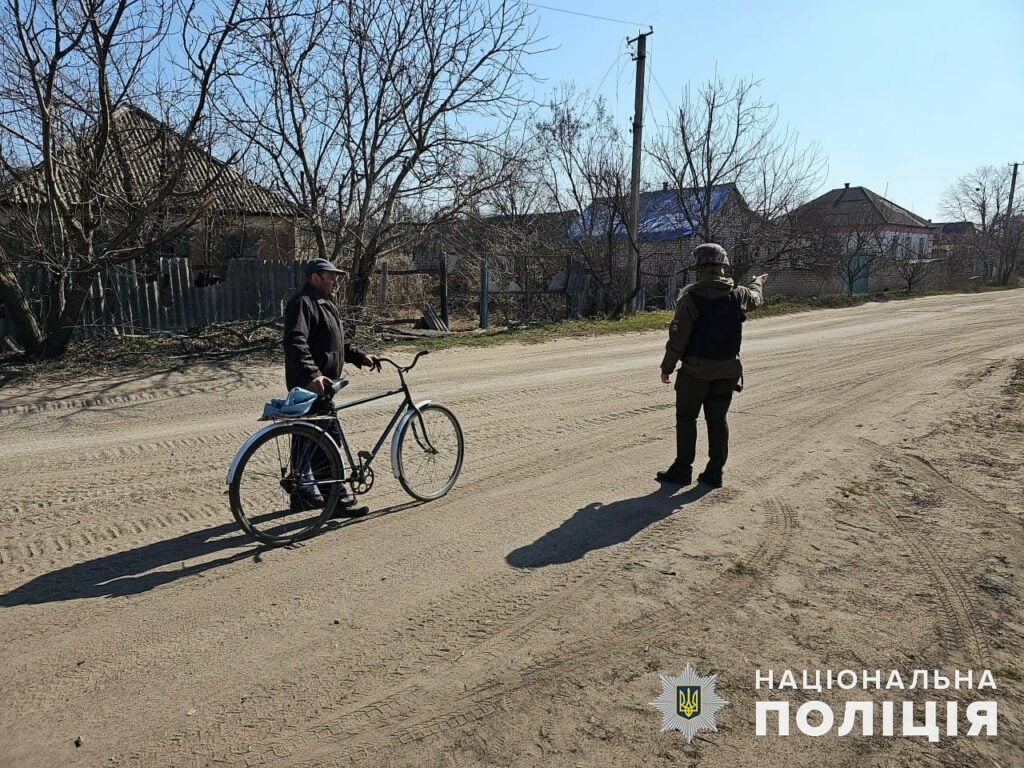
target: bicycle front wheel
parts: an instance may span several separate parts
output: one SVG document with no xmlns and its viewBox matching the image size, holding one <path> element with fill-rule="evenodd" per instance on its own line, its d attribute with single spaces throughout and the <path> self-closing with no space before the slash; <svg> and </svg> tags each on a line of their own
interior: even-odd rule
<svg viewBox="0 0 1024 768">
<path fill-rule="evenodd" d="M 461 469 L 464 452 L 464 442 L 462 430 L 454 414 L 443 406 L 428 404 L 406 422 L 398 436 L 397 467 L 401 486 L 413 497 L 425 501 L 438 498 L 446 494 L 453 486 Z"/>
<path fill-rule="evenodd" d="M 263 434 L 248 447 L 242 456 L 229 488 L 230 505 L 235 519 L 247 534 L 258 541 L 272 545 L 287 544 L 311 535 L 325 523 L 342 495 L 343 463 L 337 448 L 326 434 L 309 424 L 290 423 L 279 425 Z"/>
</svg>

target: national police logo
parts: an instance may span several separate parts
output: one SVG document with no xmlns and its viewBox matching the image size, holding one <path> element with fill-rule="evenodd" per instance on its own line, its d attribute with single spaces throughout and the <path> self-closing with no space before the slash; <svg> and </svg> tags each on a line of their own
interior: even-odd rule
<svg viewBox="0 0 1024 768">
<path fill-rule="evenodd" d="M 681 675 L 673 677 L 661 675 L 662 693 L 658 698 L 650 703 L 663 713 L 661 732 L 672 729 L 679 730 L 690 742 L 699 730 L 716 731 L 715 714 L 729 702 L 720 697 L 715 689 L 717 675 L 699 677 L 689 662 Z"/>
<path fill-rule="evenodd" d="M 676 711 L 677 714 L 689 720 L 700 714 L 701 708 L 700 701 L 701 687 L 692 685 L 678 686 L 677 684 L 676 689 L 678 697 Z"/>
</svg>

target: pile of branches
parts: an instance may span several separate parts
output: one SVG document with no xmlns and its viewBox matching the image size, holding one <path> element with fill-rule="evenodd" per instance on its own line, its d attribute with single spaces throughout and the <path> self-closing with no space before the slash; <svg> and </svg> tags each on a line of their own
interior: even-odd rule
<svg viewBox="0 0 1024 768">
<path fill-rule="evenodd" d="M 61 371 L 61 378 L 128 371 L 147 372 L 171 370 L 199 363 L 214 363 L 245 359 L 262 360 L 280 359 L 283 319 L 279 317 L 263 322 L 241 321 L 212 324 L 183 332 L 159 332 L 144 334 L 113 334 L 73 341 L 59 360 L 38 359 L 14 352 L 0 356 L 0 385 L 17 381 L 29 381 L 43 376 L 52 377 L 55 366 Z"/>
<path fill-rule="evenodd" d="M 194 364 L 217 364 L 229 362 L 283 363 L 282 337 L 284 325 L 283 316 L 261 321 L 236 321 L 216 323 L 182 332 L 163 331 L 144 334 L 111 334 L 95 338 L 73 341 L 64 355 L 58 360 L 39 360 L 14 352 L 0 355 L 0 386 L 17 381 L 29 381 L 46 377 L 51 378 L 56 365 L 64 379 L 86 375 L 132 372 L 152 372 L 182 369 Z M 368 349 L 377 349 L 389 340 L 387 332 L 379 326 L 367 323 L 359 326 L 357 344 Z M 356 325 L 346 321 L 347 338 L 352 339 Z"/>
</svg>

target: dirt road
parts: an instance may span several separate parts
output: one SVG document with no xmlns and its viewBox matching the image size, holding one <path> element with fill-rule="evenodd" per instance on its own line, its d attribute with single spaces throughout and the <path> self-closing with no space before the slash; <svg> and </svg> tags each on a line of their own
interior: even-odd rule
<svg viewBox="0 0 1024 768">
<path fill-rule="evenodd" d="M 299 547 L 262 552 L 238 534 L 224 497 L 225 468 L 268 398 L 283 393 L 279 368 L 226 368 L 69 383 L 50 393 L 0 390 L 0 766 L 708 766 L 1024 765 L 1024 585 L 1024 396 L 1007 389 L 1024 354 L 1024 294 L 1019 292 L 932 298 L 760 320 L 745 327 L 746 390 L 733 401 L 731 455 L 722 490 L 661 488 L 652 478 L 674 455 L 672 391 L 658 380 L 662 333 L 433 353 L 415 370 L 414 393 L 452 406 L 468 435 L 466 464 L 455 491 L 437 502 L 412 506 L 382 462 L 367 519 L 334 527 Z M 756 670 L 895 670 L 993 670 L 998 691 L 790 691 L 793 703 L 822 698 L 840 711 L 844 700 L 998 700 L 999 736 L 925 738 L 838 736 L 755 737 L 754 700 L 788 695 L 753 688 Z M 701 675 L 718 674 L 718 730 L 688 742 L 677 731 L 659 732 L 659 674 L 678 675 L 689 661 Z M 347 428 L 361 448 L 386 421 L 386 404 L 372 404 Z M 348 395 L 368 394 L 391 380 L 355 371 Z"/>
</svg>

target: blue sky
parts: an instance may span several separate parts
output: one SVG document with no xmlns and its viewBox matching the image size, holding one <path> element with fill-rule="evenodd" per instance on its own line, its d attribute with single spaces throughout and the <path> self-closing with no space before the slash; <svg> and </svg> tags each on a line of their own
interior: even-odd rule
<svg viewBox="0 0 1024 768">
<path fill-rule="evenodd" d="M 635 0 L 629 3 L 600 0 L 544 0 L 533 5 L 539 33 L 552 50 L 534 57 L 528 65 L 546 81 L 536 87 L 539 97 L 566 80 L 607 97 L 623 130 L 632 118 L 634 67 L 624 40 L 653 25 L 654 33 L 648 40 L 646 128 L 665 123 L 685 84 L 699 85 L 717 73 L 727 81 L 748 76 L 762 81 L 761 96 L 779 107 L 780 122 L 796 129 L 803 140 L 817 142 L 828 159 L 829 172 L 821 192 L 847 183 L 868 187 L 924 217 L 942 221 L 940 201 L 946 186 L 980 165 L 1024 162 L 1024 0 L 976 0 L 973 4 L 946 0 L 759 0 L 724 0 L 696 3 L 685 0 Z M 557 8 L 632 22 L 626 25 L 548 9 Z M 645 163 L 645 173 L 654 180 L 653 163 Z"/>
</svg>

